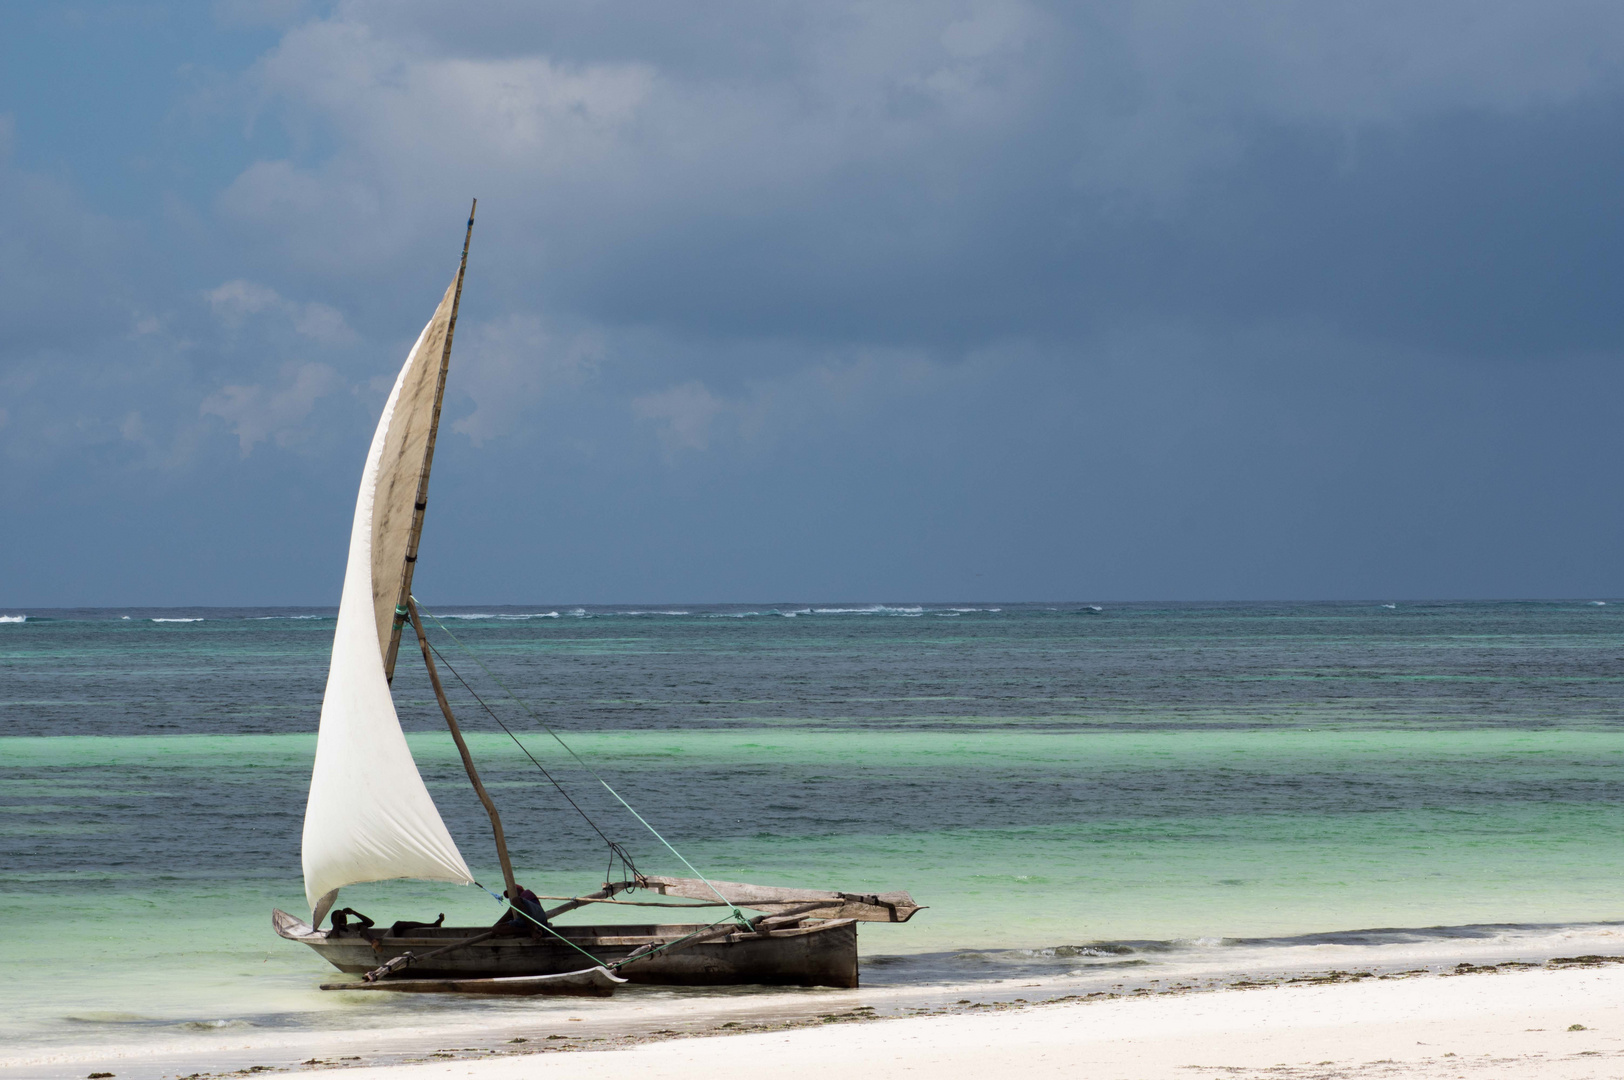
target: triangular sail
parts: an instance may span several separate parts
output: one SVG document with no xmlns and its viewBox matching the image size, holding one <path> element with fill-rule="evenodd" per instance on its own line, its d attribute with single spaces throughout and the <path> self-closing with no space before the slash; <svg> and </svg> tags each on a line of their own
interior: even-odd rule
<svg viewBox="0 0 1624 1080">
<path fill-rule="evenodd" d="M 426 499 L 427 483 L 462 275 L 461 269 L 408 357 L 384 409 L 367 458 L 357 502 L 303 832 L 302 855 L 307 898 L 319 923 L 323 898 L 344 885 L 399 877 L 471 883 L 473 878 L 424 785 L 399 724 L 389 687 L 399 632 L 396 611 L 409 594 Z"/>
</svg>

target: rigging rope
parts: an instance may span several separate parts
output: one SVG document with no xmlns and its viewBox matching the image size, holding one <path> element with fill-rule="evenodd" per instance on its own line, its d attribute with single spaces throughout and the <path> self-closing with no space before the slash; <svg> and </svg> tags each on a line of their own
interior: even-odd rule
<svg viewBox="0 0 1624 1080">
<path fill-rule="evenodd" d="M 542 929 L 546 931 L 584 955 L 598 966 L 608 967 L 604 962 L 563 935 L 559 933 L 544 921 L 536 919 L 528 913 L 516 907 L 506 898 L 497 894 L 475 880 L 476 885 L 509 910 L 523 916 Z"/>
<path fill-rule="evenodd" d="M 734 913 L 701 927 L 679 938 L 652 946 L 640 947 L 631 954 L 618 960 L 605 962 L 560 933 L 547 923 L 512 905 L 507 899 L 475 881 L 476 885 L 498 902 L 527 919 L 585 956 L 597 965 L 611 971 L 617 971 L 622 967 L 634 961 L 643 959 L 672 948 L 714 929 L 739 914 L 737 907 L 730 905 Z M 755 929 L 746 922 L 745 929 Z"/>
<path fill-rule="evenodd" d="M 430 641 L 429 647 L 439 661 L 484 709 L 569 804 L 603 840 L 610 850 L 610 858 L 605 877 L 606 883 L 612 876 L 614 863 L 617 858 L 622 864 L 623 873 L 628 874 L 631 881 L 641 881 L 644 877 L 638 870 L 632 858 L 622 845 L 608 837 L 585 810 L 581 808 L 558 781 L 531 753 L 495 712 L 456 670 Z"/>
<path fill-rule="evenodd" d="M 583 759 L 522 699 L 503 683 L 484 663 L 477 654 L 458 638 L 434 613 L 423 608 L 414 596 L 412 600 L 421 612 L 428 615 L 446 635 L 474 660 L 481 670 L 533 719 L 549 735 L 618 802 L 686 867 L 697 878 L 705 884 L 730 911 L 729 916 L 742 927 L 750 928 L 749 920 L 738 906 L 730 900 L 684 856 L 600 775 Z M 534 757 L 525 749 L 526 754 L 534 761 Z M 459 681 L 466 687 L 466 683 L 458 676 Z M 517 738 L 509 734 L 517 744 Z"/>
</svg>

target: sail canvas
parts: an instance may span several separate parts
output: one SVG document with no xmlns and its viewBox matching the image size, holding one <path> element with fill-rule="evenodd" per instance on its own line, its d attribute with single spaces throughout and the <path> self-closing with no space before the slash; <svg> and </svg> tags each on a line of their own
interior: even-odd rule
<svg viewBox="0 0 1624 1080">
<path fill-rule="evenodd" d="M 473 877 L 426 789 L 402 732 L 390 693 L 393 641 L 399 639 L 394 610 L 409 591 L 443 386 L 450 337 L 461 271 L 412 349 L 392 389 L 370 447 L 358 495 L 304 825 L 302 856 L 307 897 L 317 924 L 338 887 L 398 877 L 470 883 Z"/>
</svg>

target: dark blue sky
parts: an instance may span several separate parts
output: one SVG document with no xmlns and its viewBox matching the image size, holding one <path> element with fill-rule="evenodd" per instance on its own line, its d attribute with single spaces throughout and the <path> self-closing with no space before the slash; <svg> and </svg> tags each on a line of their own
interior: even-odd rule
<svg viewBox="0 0 1624 1080">
<path fill-rule="evenodd" d="M 1392 4 L 668 3 L 229 0 L 162 3 L 8 3 L 0 13 L 0 482 L 6 521 L 0 605 L 336 603 L 358 472 L 386 388 L 454 270 L 468 198 L 481 198 L 417 588 L 427 602 L 1583 597 L 1623 595 L 1624 9 L 1614 4 Z"/>
</svg>

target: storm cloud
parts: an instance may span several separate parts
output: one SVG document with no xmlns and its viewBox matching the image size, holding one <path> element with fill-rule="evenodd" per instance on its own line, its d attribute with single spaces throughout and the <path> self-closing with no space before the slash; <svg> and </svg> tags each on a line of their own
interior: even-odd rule
<svg viewBox="0 0 1624 1080">
<path fill-rule="evenodd" d="M 469 198 L 480 201 L 419 583 L 424 599 L 483 601 L 1366 598 L 1617 595 L 1624 516 L 1618 508 L 1624 235 L 1624 10 L 1605 4 L 722 3 L 229 2 L 10 6 L 0 88 L 0 489 L 10 513 L 4 603 L 334 603 L 359 464 L 389 381 L 455 268 Z"/>
</svg>

